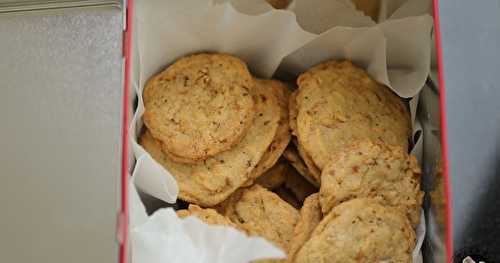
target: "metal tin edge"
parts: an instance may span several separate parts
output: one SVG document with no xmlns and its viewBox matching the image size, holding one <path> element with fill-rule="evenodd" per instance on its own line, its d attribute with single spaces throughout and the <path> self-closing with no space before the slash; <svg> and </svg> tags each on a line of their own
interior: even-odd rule
<svg viewBox="0 0 500 263">
<path fill-rule="evenodd" d="M 0 3 L 0 13 L 7 13 L 27 11 L 46 10 L 81 7 L 87 7 L 110 6 L 121 7 L 123 1 L 117 0 L 84 0 L 62 1 L 46 1 L 42 2 L 40 1 L 18 2 L 14 2 Z"/>
</svg>

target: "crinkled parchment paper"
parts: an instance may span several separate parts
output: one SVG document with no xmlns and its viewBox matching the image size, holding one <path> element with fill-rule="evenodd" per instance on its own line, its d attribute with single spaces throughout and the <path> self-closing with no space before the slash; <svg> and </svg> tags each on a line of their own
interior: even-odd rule
<svg viewBox="0 0 500 263">
<path fill-rule="evenodd" d="M 389 87 L 401 97 L 409 98 L 413 121 L 418 100 L 417 96 L 429 75 L 431 42 L 432 18 L 423 6 L 413 0 L 397 3 L 398 8 L 388 11 L 387 7 L 382 8 L 388 18 L 377 23 L 357 10 L 347 0 L 295 0 L 287 10 L 275 10 L 261 0 L 256 0 L 253 4 L 240 0 L 235 0 L 234 6 L 229 1 L 189 0 L 138 0 L 135 7 L 134 22 L 132 79 L 133 94 L 137 95 L 137 107 L 130 128 L 131 144 L 135 159 L 131 189 L 137 189 L 169 203 L 174 203 L 179 190 L 174 178 L 161 166 L 154 161 L 137 142 L 143 124 L 141 120 L 144 108 L 141 94 L 144 82 L 182 56 L 203 51 L 231 53 L 246 61 L 253 74 L 259 77 L 271 77 L 277 75 L 292 78 L 316 64 L 329 59 L 348 59 L 366 70 L 374 78 Z M 246 236 L 233 228 L 218 226 L 208 226 L 195 218 L 179 219 L 172 209 L 161 209 L 150 216 L 146 215 L 140 199 L 136 195 L 131 201 L 131 238 L 133 263 L 170 262 L 247 262 L 259 258 L 284 256 L 281 252 L 263 239 Z M 419 244 L 415 250 L 415 262 L 421 262 L 419 250 L 425 233 L 424 221 L 417 230 Z M 417 141 L 414 151 L 417 155 L 422 141 Z M 414 131 L 418 133 L 419 123 L 413 122 Z"/>
</svg>

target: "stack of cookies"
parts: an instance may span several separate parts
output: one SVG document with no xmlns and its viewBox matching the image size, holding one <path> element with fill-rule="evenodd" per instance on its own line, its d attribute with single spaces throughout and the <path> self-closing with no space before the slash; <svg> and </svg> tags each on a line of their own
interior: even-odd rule
<svg viewBox="0 0 500 263">
<path fill-rule="evenodd" d="M 251 235 L 261 236 L 284 250 L 288 255 L 287 260 L 265 260 L 261 262 L 410 262 L 415 244 L 414 227 L 419 223 L 422 194 L 420 190 L 420 171 L 415 158 L 407 153 L 409 137 L 411 133 L 409 113 L 403 101 L 389 90 L 371 79 L 367 73 L 348 62 L 329 61 L 316 66 L 299 76 L 297 82 L 298 88 L 294 91 L 280 81 L 257 79 L 250 74 L 244 62 L 237 58 L 226 54 L 199 54 L 181 58 L 147 83 L 143 94 L 145 109 L 143 119 L 146 127 L 139 142 L 151 156 L 176 178 L 180 190 L 178 198 L 190 204 L 186 209 L 177 211 L 180 217 L 194 215 L 209 224 L 233 226 Z"/>
<path fill-rule="evenodd" d="M 294 138 L 284 155 L 312 183 L 319 185 L 319 193 L 309 196 L 305 202 L 289 249 L 289 260 L 293 262 L 411 262 L 415 241 L 414 227 L 419 223 L 423 194 L 420 190 L 420 170 L 415 157 L 408 154 L 409 139 L 411 134 L 411 126 L 409 112 L 404 102 L 387 88 L 370 78 L 366 72 L 356 67 L 350 62 L 327 61 L 312 68 L 297 78 L 298 89 L 290 95 L 290 124 Z"/>
</svg>

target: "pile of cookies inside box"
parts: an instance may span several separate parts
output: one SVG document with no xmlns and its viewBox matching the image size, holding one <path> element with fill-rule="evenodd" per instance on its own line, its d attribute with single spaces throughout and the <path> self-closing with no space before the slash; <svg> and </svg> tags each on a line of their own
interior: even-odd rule
<svg viewBox="0 0 500 263">
<path fill-rule="evenodd" d="M 252 76 L 245 62 L 233 55 L 217 53 L 200 53 L 180 58 L 146 83 L 143 94 L 145 109 L 143 120 L 146 127 L 138 139 L 143 148 L 176 179 L 179 187 L 179 199 L 187 205 L 176 212 L 179 217 L 195 216 L 208 224 L 231 226 L 251 236 L 260 236 L 287 252 L 287 260 L 262 260 L 257 262 L 411 262 L 416 240 L 415 228 L 419 223 L 423 193 L 420 189 L 420 169 L 415 157 L 408 153 L 411 130 L 410 115 L 406 102 L 386 87 L 376 82 L 362 69 L 347 61 L 327 60 L 301 73 L 293 84 L 271 79 L 260 79 Z"/>
</svg>

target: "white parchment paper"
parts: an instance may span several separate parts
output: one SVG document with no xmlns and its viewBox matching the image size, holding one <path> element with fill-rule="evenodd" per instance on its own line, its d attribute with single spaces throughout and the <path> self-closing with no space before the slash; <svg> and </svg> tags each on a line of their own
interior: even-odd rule
<svg viewBox="0 0 500 263">
<path fill-rule="evenodd" d="M 180 1 L 170 0 L 136 0 L 134 19 L 133 60 L 132 85 L 137 96 L 137 107 L 130 128 L 132 150 L 136 161 L 133 170 L 133 182 L 141 191 L 169 203 L 175 203 L 179 189 L 173 176 L 151 158 L 137 142 L 137 138 L 142 128 L 143 101 L 141 96 L 144 82 L 182 56 L 203 51 L 222 52 L 235 55 L 246 61 L 252 73 L 259 77 L 270 77 L 277 73 L 289 76 L 296 76 L 313 65 L 328 59 L 348 59 L 366 70 L 372 77 L 388 86 L 402 97 L 411 98 L 418 94 L 429 73 L 432 17 L 427 14 L 388 20 L 378 24 L 354 9 L 346 0 L 296 0 L 288 10 L 274 10 L 260 0 L 254 5 L 235 3 L 236 9 L 229 1 L 189 0 Z M 281 256 L 272 245 L 247 237 L 231 228 L 208 226 L 196 219 L 179 219 L 172 210 L 163 209 L 150 216 L 134 215 L 141 223 L 131 228 L 133 263 L 160 262 L 154 260 L 167 260 L 171 262 L 244 262 L 235 259 L 251 260 L 272 255 Z M 417 231 L 420 246 L 425 232 L 425 223 L 423 219 Z M 410 104 L 413 117 L 417 103 L 415 97 Z M 143 212 L 140 205 L 134 204 L 131 209 Z M 415 262 L 417 262 L 420 249 L 419 245 L 415 250 Z M 251 249 L 257 247 L 262 250 L 262 255 Z M 414 150 L 418 154 L 418 141 Z M 418 124 L 414 124 L 414 130 L 418 130 Z M 229 243 L 216 244 L 222 240 Z M 310 10 L 317 10 L 315 15 Z"/>
<path fill-rule="evenodd" d="M 185 219 L 179 219 L 172 208 L 165 208 L 158 210 L 149 217 L 135 187 L 135 177 L 131 177 L 129 189 L 130 224 L 130 234 L 132 262 L 149 263 L 182 262 L 205 263 L 219 262 L 244 263 L 263 258 L 286 258 L 285 253 L 263 238 L 257 237 L 250 237 L 234 228 L 221 226 L 207 225 L 197 218 L 192 216 Z"/>
</svg>

